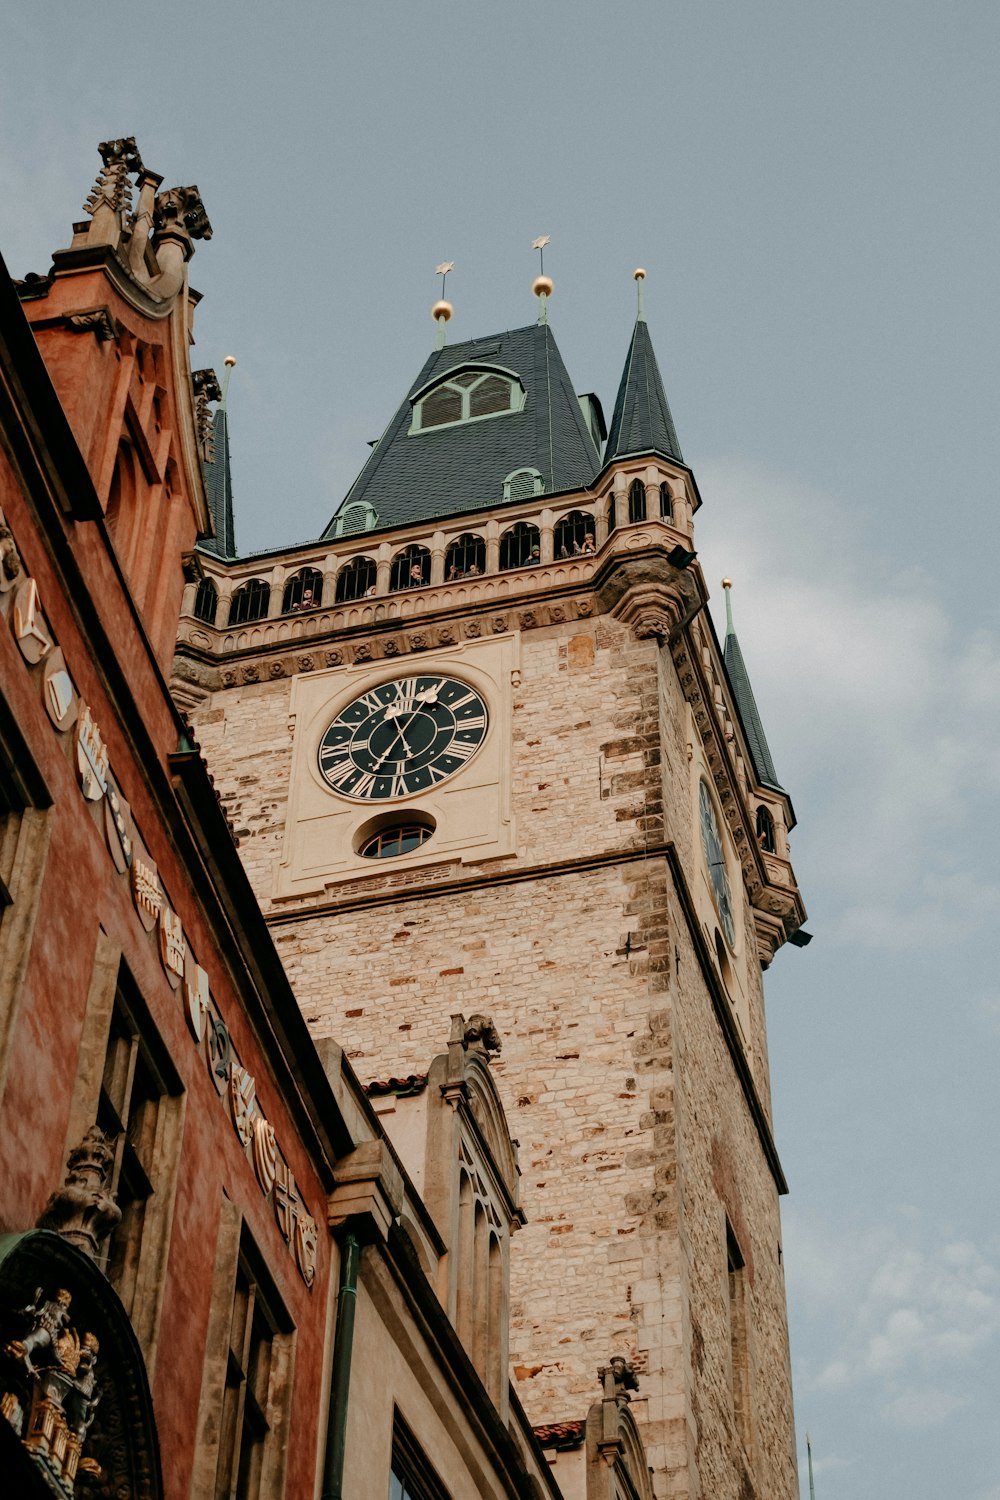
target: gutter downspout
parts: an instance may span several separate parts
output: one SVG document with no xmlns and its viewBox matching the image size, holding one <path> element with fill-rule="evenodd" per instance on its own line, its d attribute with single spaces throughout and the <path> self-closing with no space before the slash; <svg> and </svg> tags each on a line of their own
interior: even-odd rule
<svg viewBox="0 0 1000 1500">
<path fill-rule="evenodd" d="M 335 1341 L 332 1368 L 330 1402 L 321 1500 L 343 1500 L 343 1475 L 346 1445 L 346 1434 L 360 1249 L 358 1237 L 349 1231 L 344 1238 L 341 1258 Z"/>
</svg>

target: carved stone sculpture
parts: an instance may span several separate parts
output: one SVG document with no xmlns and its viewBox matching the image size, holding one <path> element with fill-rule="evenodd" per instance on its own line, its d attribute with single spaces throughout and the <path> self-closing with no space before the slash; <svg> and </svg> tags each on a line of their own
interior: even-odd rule
<svg viewBox="0 0 1000 1500">
<path fill-rule="evenodd" d="M 170 238 L 180 240 L 185 246 L 188 257 L 193 251 L 192 240 L 212 238 L 212 228 L 197 186 L 186 187 L 175 187 L 157 194 L 153 213 L 154 245 L 159 248 L 164 239 Z"/>
<path fill-rule="evenodd" d="M 68 1173 L 63 1186 L 51 1196 L 38 1221 L 38 1227 L 55 1230 L 81 1251 L 96 1259 L 105 1238 L 121 1219 L 121 1211 L 107 1190 L 114 1159 L 114 1145 L 96 1125 L 87 1131 L 80 1144 L 70 1153 L 67 1162 Z"/>
<path fill-rule="evenodd" d="M 499 1054 L 502 1050 L 502 1041 L 491 1017 L 478 1013 L 469 1017 L 464 1027 L 463 1042 L 467 1050 L 478 1052 L 487 1057 L 493 1054 Z"/>
</svg>

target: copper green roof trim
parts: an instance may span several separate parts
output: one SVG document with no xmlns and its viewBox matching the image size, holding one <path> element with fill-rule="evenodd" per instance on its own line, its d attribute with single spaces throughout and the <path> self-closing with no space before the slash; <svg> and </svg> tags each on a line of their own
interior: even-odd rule
<svg viewBox="0 0 1000 1500">
<path fill-rule="evenodd" d="M 641 454 L 657 454 L 679 463 L 684 462 L 647 326 L 640 310 L 634 330 L 616 401 L 604 458 L 605 462 Z"/>
<path fill-rule="evenodd" d="M 724 660 L 734 698 L 742 722 L 758 783 L 763 787 L 785 794 L 785 790 L 778 780 L 740 646 L 733 625 L 730 595 L 731 587 L 726 580 L 724 587 L 726 597 L 727 629 L 724 644 Z"/>
</svg>

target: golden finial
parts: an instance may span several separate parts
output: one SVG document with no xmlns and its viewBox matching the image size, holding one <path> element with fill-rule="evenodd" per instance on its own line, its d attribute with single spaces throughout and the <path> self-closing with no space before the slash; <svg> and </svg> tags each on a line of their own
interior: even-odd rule
<svg viewBox="0 0 1000 1500">
<path fill-rule="evenodd" d="M 445 325 L 451 319 L 454 310 L 452 304 L 445 299 L 444 294 L 447 275 L 454 269 L 454 262 L 447 261 L 439 264 L 436 268 L 436 274 L 441 275 L 441 297 L 432 307 L 432 317 L 437 325 L 438 330 L 436 342 L 436 348 L 442 348 L 445 340 Z"/>
<path fill-rule="evenodd" d="M 227 355 L 224 359 L 224 365 L 227 367 L 234 367 L 237 363 L 236 357 L 232 355 Z"/>
<path fill-rule="evenodd" d="M 554 286 L 552 280 L 544 274 L 544 247 L 550 243 L 550 236 L 544 234 L 532 241 L 532 248 L 538 250 L 540 258 L 540 273 L 533 282 L 532 292 L 540 301 L 539 323 L 547 322 L 546 299 L 553 294 Z"/>
<path fill-rule="evenodd" d="M 721 585 L 724 589 L 729 590 L 732 586 L 732 582 L 731 578 L 726 577 L 721 580 Z"/>
<path fill-rule="evenodd" d="M 633 277 L 637 282 L 644 280 L 647 274 L 644 268 L 639 267 L 634 270 Z"/>
</svg>

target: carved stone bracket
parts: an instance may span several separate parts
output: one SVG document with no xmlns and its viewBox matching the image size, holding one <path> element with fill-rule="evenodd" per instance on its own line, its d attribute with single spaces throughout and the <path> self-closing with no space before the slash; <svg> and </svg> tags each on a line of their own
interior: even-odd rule
<svg viewBox="0 0 1000 1500">
<path fill-rule="evenodd" d="M 386 1238 L 392 1224 L 401 1211 L 403 1199 L 402 1178 L 385 1142 L 380 1140 L 362 1141 L 350 1154 L 337 1161 L 334 1171 L 337 1184 L 328 1201 L 328 1223 L 332 1230 L 350 1229 L 366 1241 Z"/>
<path fill-rule="evenodd" d="M 688 605 L 683 591 L 680 587 L 657 581 L 634 584 L 624 593 L 611 611 L 613 617 L 629 628 L 637 639 L 654 637 L 662 641 L 667 639 L 671 633 L 681 622 L 687 612 Z"/>
<path fill-rule="evenodd" d="M 117 339 L 119 328 L 107 307 L 97 307 L 92 309 L 70 314 L 65 318 L 65 326 L 76 332 L 92 331 L 101 342 Z"/>
<path fill-rule="evenodd" d="M 78 1146 L 70 1154 L 67 1161 L 68 1172 L 63 1186 L 50 1197 L 38 1221 L 38 1227 L 52 1229 L 90 1257 L 96 1258 L 104 1240 L 121 1219 L 121 1211 L 107 1190 L 114 1159 L 114 1143 L 95 1125 L 89 1129 Z"/>
</svg>

